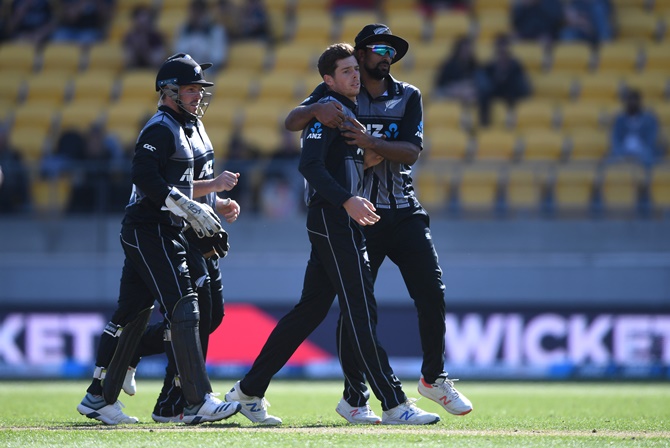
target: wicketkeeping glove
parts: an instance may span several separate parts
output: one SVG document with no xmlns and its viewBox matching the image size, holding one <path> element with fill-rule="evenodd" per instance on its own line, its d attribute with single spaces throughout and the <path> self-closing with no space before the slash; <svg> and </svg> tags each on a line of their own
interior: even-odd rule
<svg viewBox="0 0 670 448">
<path fill-rule="evenodd" d="M 199 238 L 207 236 L 211 237 L 222 231 L 221 221 L 214 211 L 206 204 L 201 203 L 192 200 L 187 197 L 173 186 L 165 201 L 165 208 L 176 215 L 181 217 L 186 220 L 193 229 Z"/>
<path fill-rule="evenodd" d="M 229 250 L 228 236 L 227 232 L 223 230 L 212 237 L 196 238 L 193 230 L 189 227 L 185 232 L 185 233 L 190 244 L 195 244 L 205 258 L 210 259 L 215 259 L 224 258 L 227 254 Z"/>
</svg>

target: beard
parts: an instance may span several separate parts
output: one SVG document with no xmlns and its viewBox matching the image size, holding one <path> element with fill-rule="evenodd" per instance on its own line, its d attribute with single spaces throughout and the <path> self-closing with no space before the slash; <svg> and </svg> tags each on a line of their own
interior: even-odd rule
<svg viewBox="0 0 670 448">
<path fill-rule="evenodd" d="M 376 66 L 372 68 L 365 67 L 365 70 L 369 76 L 371 76 L 373 79 L 380 80 L 384 79 L 390 72 L 390 66 L 385 63 L 381 62 Z"/>
</svg>

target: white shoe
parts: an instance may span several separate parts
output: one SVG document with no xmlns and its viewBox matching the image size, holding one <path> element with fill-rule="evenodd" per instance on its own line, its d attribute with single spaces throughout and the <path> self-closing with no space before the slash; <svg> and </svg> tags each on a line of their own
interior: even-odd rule
<svg viewBox="0 0 670 448">
<path fill-rule="evenodd" d="M 154 413 L 152 413 L 152 418 L 155 422 L 160 423 L 179 423 L 183 422 L 181 418 L 181 415 L 175 416 L 161 416 Z"/>
<path fill-rule="evenodd" d="M 436 423 L 440 421 L 439 415 L 426 412 L 417 407 L 414 403 L 415 400 L 409 399 L 408 401 L 393 408 L 383 412 L 382 420 L 382 424 L 391 425 L 426 425 Z"/>
<path fill-rule="evenodd" d="M 133 396 L 136 392 L 136 380 L 135 378 L 136 368 L 129 366 L 122 386 L 122 390 L 128 395 Z"/>
<path fill-rule="evenodd" d="M 242 406 L 241 413 L 253 423 L 258 423 L 262 425 L 273 426 L 279 425 L 283 422 L 280 418 L 267 414 L 267 409 L 270 405 L 268 401 L 263 398 L 249 396 L 243 393 L 240 388 L 240 382 L 238 381 L 230 391 L 225 396 L 226 401 L 238 401 Z"/>
<path fill-rule="evenodd" d="M 89 418 L 98 420 L 108 425 L 129 424 L 137 423 L 140 421 L 135 417 L 128 416 L 121 410 L 124 406 L 119 400 L 113 404 L 107 404 L 101 396 L 97 396 L 87 393 L 80 404 L 76 407 L 79 413 Z"/>
<path fill-rule="evenodd" d="M 220 401 L 212 392 L 205 395 L 205 399 L 203 403 L 199 405 L 189 406 L 185 407 L 180 417 L 180 422 L 193 425 L 205 422 L 210 422 L 219 421 L 230 417 L 240 411 L 241 404 L 235 401 L 227 402 Z"/>
<path fill-rule="evenodd" d="M 434 401 L 441 405 L 449 413 L 455 415 L 466 415 L 474 409 L 469 399 L 457 391 L 453 384 L 457 379 L 449 380 L 446 373 L 439 376 L 436 381 L 432 384 L 427 383 L 422 376 L 418 384 L 418 391 L 421 395 Z"/>
<path fill-rule="evenodd" d="M 381 418 L 374 413 L 368 404 L 361 407 L 354 407 L 350 405 L 342 397 L 336 408 L 336 412 L 350 423 L 355 424 L 379 424 L 382 422 Z"/>
</svg>

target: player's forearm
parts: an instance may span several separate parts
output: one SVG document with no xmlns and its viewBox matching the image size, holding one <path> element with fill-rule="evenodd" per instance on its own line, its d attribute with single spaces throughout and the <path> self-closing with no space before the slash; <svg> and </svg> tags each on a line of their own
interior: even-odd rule
<svg viewBox="0 0 670 448">
<path fill-rule="evenodd" d="M 398 163 L 409 165 L 413 165 L 418 159 L 420 152 L 420 148 L 412 143 L 403 141 L 388 141 L 378 138 L 374 138 L 371 145 L 368 146 L 364 149 L 370 149 L 387 160 Z"/>
<path fill-rule="evenodd" d="M 313 105 L 307 106 L 298 106 L 291 111 L 288 115 L 285 120 L 285 128 L 290 131 L 300 131 L 306 127 L 313 118 L 315 118 L 314 112 L 312 107 Z"/>
<path fill-rule="evenodd" d="M 193 197 L 201 197 L 215 191 L 213 182 L 212 178 L 208 180 L 198 180 L 193 182 Z"/>
</svg>

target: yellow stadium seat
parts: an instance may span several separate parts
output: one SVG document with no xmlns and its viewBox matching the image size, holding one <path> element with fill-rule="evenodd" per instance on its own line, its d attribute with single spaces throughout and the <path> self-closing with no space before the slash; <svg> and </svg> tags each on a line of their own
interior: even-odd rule
<svg viewBox="0 0 670 448">
<path fill-rule="evenodd" d="M 499 171 L 498 167 L 485 167 L 474 165 L 463 170 L 459 184 L 458 194 L 459 204 L 460 208 L 465 211 L 484 212 L 492 212 L 498 196 Z"/>
<path fill-rule="evenodd" d="M 597 165 L 585 163 L 574 163 L 565 165 L 558 165 L 556 168 L 553 192 L 555 208 L 561 213 L 583 213 L 588 211 L 591 207 L 594 195 L 594 184 L 596 176 Z"/>
<path fill-rule="evenodd" d="M 35 179 L 31 182 L 31 193 L 32 203 L 37 213 L 44 214 L 62 213 L 66 208 L 70 198 L 72 186 L 72 179 L 68 176 L 60 176 L 54 179 L 43 179 L 39 178 Z"/>
<path fill-rule="evenodd" d="M 213 81 L 214 85 L 214 89 L 213 100 L 217 102 L 221 101 L 225 101 L 229 99 L 241 100 L 245 100 L 249 98 L 251 94 L 257 90 L 257 84 L 260 76 L 256 71 L 238 70 L 231 68 L 226 68 L 217 74 Z"/>
<path fill-rule="evenodd" d="M 296 76 L 300 76 L 311 71 L 316 71 L 317 62 L 318 56 L 322 53 L 317 53 L 311 44 L 306 44 L 295 43 L 291 44 L 279 46 L 273 54 L 273 62 L 272 66 L 274 72 L 278 71 L 291 72 Z"/>
<path fill-rule="evenodd" d="M 663 127 L 670 128 L 670 103 L 657 103 L 650 108 L 654 111 Z"/>
<path fill-rule="evenodd" d="M 298 77 L 292 72 L 279 71 L 275 70 L 259 78 L 258 91 L 256 98 L 257 101 L 277 100 L 287 102 L 291 104 L 296 103 L 299 97 L 298 92 L 302 91 L 302 79 Z"/>
<path fill-rule="evenodd" d="M 11 61 L 11 70 L 17 72 L 21 72 L 27 75 L 34 71 L 36 56 L 35 45 L 24 42 L 3 42 L 0 46 L 0 60 L 5 61 Z M 3 69 L 6 69 L 10 67 L 5 67 L 6 63 L 3 63 Z"/>
<path fill-rule="evenodd" d="M 202 120 L 207 127 L 208 134 L 210 130 L 222 128 L 231 129 L 235 126 L 240 123 L 243 117 L 243 112 L 242 107 L 244 103 L 241 101 L 236 99 L 220 98 L 214 98 L 211 102 Z"/>
<path fill-rule="evenodd" d="M 33 129 L 37 132 L 46 132 L 50 130 L 54 122 L 55 114 L 60 109 L 49 102 L 45 103 L 37 101 L 23 103 L 14 110 L 12 125 L 13 130 L 20 129 Z"/>
<path fill-rule="evenodd" d="M 288 113 L 294 105 L 281 101 L 256 101 L 244 105 L 243 110 L 243 127 L 251 127 L 256 128 L 260 126 L 264 126 L 278 129 L 284 125 L 284 121 Z"/>
<path fill-rule="evenodd" d="M 654 45 L 647 45 L 644 50 L 645 56 L 645 61 L 644 70 L 647 72 L 651 71 L 665 74 L 667 76 L 670 71 L 670 49 L 667 42 Z"/>
<path fill-rule="evenodd" d="M 513 119 L 514 125 L 517 130 L 522 130 L 536 128 L 543 128 L 547 130 L 555 126 L 556 120 L 556 109 L 555 102 L 538 99 L 532 99 L 519 103 L 515 108 L 513 114 Z"/>
<path fill-rule="evenodd" d="M 38 57 L 40 64 L 40 70 L 44 72 L 51 72 L 55 71 L 62 72 L 67 72 L 73 74 L 80 70 L 82 63 L 82 50 L 80 45 L 72 43 L 51 43 L 46 46 L 43 51 Z"/>
<path fill-rule="evenodd" d="M 670 164 L 666 162 L 655 166 L 652 170 L 650 184 L 650 193 L 653 206 L 657 209 L 670 210 Z"/>
<path fill-rule="evenodd" d="M 333 32 L 333 20 L 331 14 L 321 11 L 309 11 L 298 10 L 295 20 L 295 29 L 292 37 L 292 41 L 298 43 L 311 44 L 325 49 L 327 45 L 333 43 L 330 39 Z M 343 40 L 352 43 L 354 37 L 349 37 L 348 39 Z"/>
<path fill-rule="evenodd" d="M 418 9 L 414 10 L 406 11 L 400 14 L 395 14 L 388 16 L 385 23 L 389 26 L 393 34 L 401 36 L 409 42 L 413 49 L 419 46 L 424 39 L 427 28 L 424 17 L 423 16 Z"/>
<path fill-rule="evenodd" d="M 574 74 L 585 74 L 590 69 L 592 58 L 592 52 L 588 45 L 584 44 L 570 43 L 563 43 L 555 46 L 551 59 L 551 70 L 555 72 L 562 72 Z"/>
<path fill-rule="evenodd" d="M 264 42 L 251 40 L 252 41 L 233 42 L 229 49 L 228 60 L 223 72 L 231 70 L 242 70 L 260 72 L 267 66 L 268 53 L 267 46 Z"/>
<path fill-rule="evenodd" d="M 469 34 L 471 27 L 471 23 L 469 17 L 464 13 L 460 13 L 448 10 L 438 10 L 433 17 L 431 27 L 432 31 L 431 36 L 432 41 L 438 43 L 442 43 L 451 41 L 459 37 Z"/>
<path fill-rule="evenodd" d="M 479 161 L 511 161 L 515 156 L 517 148 L 517 136 L 512 132 L 495 130 L 481 130 L 477 133 L 475 141 L 476 142 L 475 159 Z"/>
<path fill-rule="evenodd" d="M 107 38 L 108 42 L 118 45 L 123 39 L 126 34 L 132 27 L 132 16 L 131 18 L 132 8 L 119 11 L 113 16 L 109 29 Z M 147 4 L 151 2 L 143 2 Z"/>
<path fill-rule="evenodd" d="M 611 72 L 617 74 L 628 74 L 634 72 L 641 62 L 641 52 L 637 43 L 625 42 L 608 42 L 602 44 L 598 51 L 598 65 L 597 69 L 599 73 L 606 73 Z"/>
<path fill-rule="evenodd" d="M 140 131 L 150 116 L 154 114 L 156 110 L 156 103 L 130 100 L 118 101 L 110 105 L 107 109 L 104 117 L 105 121 L 105 125 L 109 133 L 117 136 L 124 146 L 135 143 Z"/>
<path fill-rule="evenodd" d="M 505 11 L 492 11 L 483 13 L 477 16 L 476 20 L 477 28 L 477 34 L 478 38 L 484 41 L 492 41 L 500 34 L 508 34 L 510 30 L 509 14 Z"/>
<path fill-rule="evenodd" d="M 31 163 L 37 163 L 43 156 L 47 147 L 48 139 L 47 141 L 48 130 L 41 127 L 14 127 L 9 134 L 9 142 L 10 146 L 16 148 L 26 162 Z"/>
<path fill-rule="evenodd" d="M 601 193 L 604 206 L 609 211 L 617 212 L 622 211 L 633 212 L 637 204 L 638 200 L 639 189 L 643 180 L 644 176 L 643 168 L 639 165 L 630 163 L 618 163 L 605 166 L 601 183 Z"/>
<path fill-rule="evenodd" d="M 645 71 L 643 72 L 629 75 L 624 78 L 624 84 L 629 87 L 639 90 L 642 94 L 644 99 L 647 100 L 664 99 L 669 90 L 670 82 L 670 72 L 666 73 L 650 71 Z"/>
<path fill-rule="evenodd" d="M 561 117 L 561 125 L 564 130 L 579 127 L 591 127 L 595 129 L 600 128 L 604 120 L 604 109 L 602 105 L 598 103 L 589 102 L 581 101 L 583 102 L 565 103 L 560 107 Z"/>
<path fill-rule="evenodd" d="M 329 13 L 330 0 L 295 0 L 295 8 L 298 10 L 306 10 L 325 13 Z"/>
<path fill-rule="evenodd" d="M 428 104 L 434 100 L 433 92 L 435 77 L 435 71 L 430 69 L 422 69 L 416 68 L 409 72 L 399 74 L 394 71 L 396 69 L 392 68 L 391 72 L 394 77 L 413 85 L 421 91 L 424 104 Z"/>
<path fill-rule="evenodd" d="M 542 71 L 545 67 L 547 63 L 546 60 L 546 56 L 544 48 L 539 43 L 518 42 L 513 45 L 512 50 L 513 54 L 521 61 L 525 69 L 530 73 L 537 73 Z"/>
<path fill-rule="evenodd" d="M 506 174 L 506 180 L 504 184 L 505 200 L 507 207 L 513 210 L 538 210 L 542 202 L 548 176 L 548 169 L 546 165 L 542 166 L 534 163 L 528 164 L 510 165 Z"/>
<path fill-rule="evenodd" d="M 580 101 L 586 100 L 590 101 L 617 102 L 619 99 L 619 94 L 622 84 L 622 80 L 620 75 L 610 73 L 606 74 L 598 73 L 581 76 L 578 81 L 579 89 L 579 97 Z"/>
<path fill-rule="evenodd" d="M 560 133 L 543 130 L 526 131 L 521 138 L 523 145 L 522 157 L 524 161 L 538 161 L 557 162 L 563 157 L 564 151 L 564 137 Z"/>
<path fill-rule="evenodd" d="M 242 137 L 243 141 L 260 152 L 261 155 L 268 157 L 272 155 L 279 147 L 281 143 L 280 127 L 258 122 L 246 122 L 242 128 Z"/>
<path fill-rule="evenodd" d="M 165 38 L 169 46 L 171 46 L 175 39 L 179 31 L 186 22 L 186 17 L 183 12 L 178 10 L 162 9 L 156 20 L 156 28 Z M 210 14 L 214 14 L 214 10 L 210 9 Z"/>
<path fill-rule="evenodd" d="M 398 15 L 407 14 L 415 12 L 418 7 L 418 0 L 394 0 L 392 1 L 383 1 L 381 6 L 385 17 L 389 17 L 394 15 Z M 400 33 L 396 33 L 396 32 L 392 27 L 393 33 L 401 35 Z"/>
<path fill-rule="evenodd" d="M 433 129 L 430 133 L 425 135 L 427 143 L 427 156 L 430 161 L 449 160 L 453 161 L 458 160 L 464 160 L 468 155 L 470 144 L 470 138 L 468 134 L 455 128 L 440 127 L 442 128 Z"/>
<path fill-rule="evenodd" d="M 602 160 L 608 151 L 609 147 L 609 136 L 606 131 L 586 127 L 584 128 L 577 128 L 571 129 L 568 137 L 570 150 L 569 153 L 569 159 L 572 161 L 583 161 L 594 162 Z"/>
<path fill-rule="evenodd" d="M 120 101 L 143 102 L 154 105 L 157 103 L 159 96 L 155 89 L 156 81 L 156 74 L 155 70 L 136 70 L 127 72 L 120 76 L 118 88 L 119 90 L 117 100 Z"/>
<path fill-rule="evenodd" d="M 453 175 L 450 170 L 446 169 L 443 170 L 435 167 L 422 167 L 415 177 L 416 192 L 420 202 L 429 212 L 435 213 L 444 210 L 448 205 L 452 188 L 451 184 Z"/>
<path fill-rule="evenodd" d="M 354 43 L 355 37 L 366 25 L 376 23 L 383 23 L 377 13 L 372 11 L 358 11 L 356 12 L 348 13 L 341 18 L 339 25 L 334 26 L 333 36 L 335 36 L 335 41 L 342 42 L 347 42 Z"/>
<path fill-rule="evenodd" d="M 26 74 L 19 71 L 9 71 L 3 68 L 0 72 L 0 75 L 2 79 L 3 87 L 0 91 L 0 100 L 9 105 L 14 106 L 20 101 L 24 94 L 24 90 L 26 86 Z"/>
<path fill-rule="evenodd" d="M 221 126 L 208 126 L 207 133 L 213 146 L 215 158 L 216 161 L 225 160 L 228 155 L 229 145 L 232 133 L 232 128 Z"/>
<path fill-rule="evenodd" d="M 287 25 L 286 13 L 276 9 L 269 9 L 268 12 L 270 33 L 271 39 L 277 42 L 284 41 L 287 37 L 289 27 Z"/>
<path fill-rule="evenodd" d="M 83 100 L 81 101 L 74 101 L 67 104 L 61 109 L 58 123 L 61 131 L 68 129 L 74 129 L 82 131 L 86 130 L 95 122 L 102 119 L 107 103 L 93 100 Z"/>
<path fill-rule="evenodd" d="M 570 74 L 557 72 L 553 73 L 540 73 L 532 76 L 532 85 L 534 97 L 538 99 L 553 100 L 558 100 L 565 101 L 572 97 L 575 89 L 575 84 L 574 76 Z"/>
<path fill-rule="evenodd" d="M 462 122 L 463 118 L 462 113 L 462 107 L 458 102 L 444 101 L 433 101 L 424 109 L 424 133 L 428 134 L 433 132 L 436 130 L 445 128 L 452 129 L 458 129 L 462 127 Z"/>
<path fill-rule="evenodd" d="M 411 49 L 405 58 L 411 58 L 413 62 L 412 66 L 414 70 L 429 70 L 433 71 L 433 79 L 437 75 L 437 71 L 450 53 L 451 45 L 447 45 L 443 42 L 433 40 L 429 42 L 422 42 L 421 44 L 411 45 Z"/>
<path fill-rule="evenodd" d="M 618 11 L 619 20 L 617 22 L 617 39 L 622 40 L 644 41 L 651 42 L 658 36 L 661 24 L 658 17 L 645 11 L 637 11 L 634 9 L 627 9 L 624 11 Z"/>
<path fill-rule="evenodd" d="M 71 82 L 71 75 L 66 72 L 41 72 L 30 76 L 27 80 L 27 90 L 25 102 L 31 102 L 50 103 L 56 106 L 60 106 L 64 101 L 69 90 Z"/>
<path fill-rule="evenodd" d="M 114 74 L 107 71 L 98 70 L 94 71 L 90 70 L 76 76 L 74 80 L 72 96 L 70 102 L 93 101 L 104 103 L 110 103 L 112 92 L 115 86 L 116 78 Z"/>
<path fill-rule="evenodd" d="M 107 71 L 114 74 L 120 73 L 123 69 L 125 64 L 123 48 L 120 43 L 112 41 L 108 41 L 93 45 L 88 52 L 86 69 L 90 71 Z"/>
</svg>

